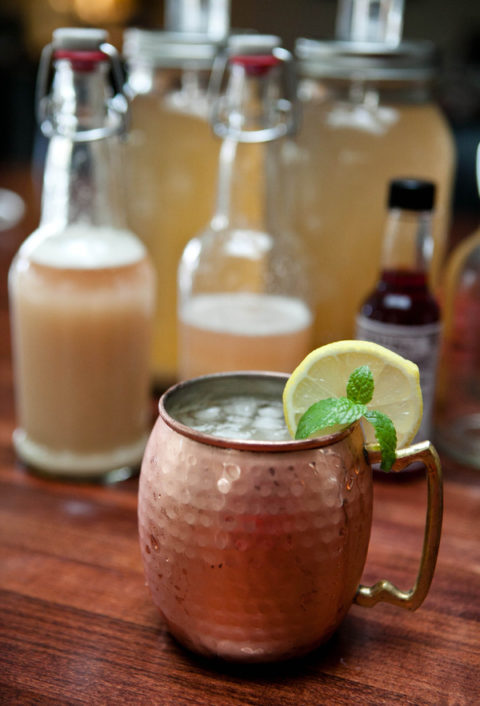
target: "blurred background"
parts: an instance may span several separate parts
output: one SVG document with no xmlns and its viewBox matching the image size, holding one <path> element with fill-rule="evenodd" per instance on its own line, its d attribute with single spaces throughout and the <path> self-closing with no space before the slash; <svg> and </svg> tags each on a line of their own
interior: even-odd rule
<svg viewBox="0 0 480 706">
<path fill-rule="evenodd" d="M 0 74 L 2 97 L 0 104 L 0 166 L 31 162 L 35 131 L 33 103 L 35 79 L 40 51 L 51 39 L 52 30 L 60 26 L 102 26 L 110 31 L 112 42 L 121 50 L 123 29 L 131 26 L 162 29 L 165 8 L 162 0 L 0 0 Z M 480 139 L 480 3 L 470 0 L 407 0 L 405 8 L 404 39 L 431 39 L 440 50 L 442 62 L 436 86 L 436 97 L 453 129 L 457 151 L 457 168 L 454 198 L 454 212 L 480 213 L 480 203 L 475 181 L 475 152 Z M 286 47 L 291 49 L 296 37 L 302 36 L 323 39 L 333 39 L 337 0 L 232 0 L 232 28 L 247 28 L 281 35 Z"/>
</svg>

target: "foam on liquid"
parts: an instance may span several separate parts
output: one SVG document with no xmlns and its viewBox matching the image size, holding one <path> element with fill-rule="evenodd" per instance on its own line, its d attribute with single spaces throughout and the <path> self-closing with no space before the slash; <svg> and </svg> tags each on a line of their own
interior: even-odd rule
<svg viewBox="0 0 480 706">
<path fill-rule="evenodd" d="M 69 225 L 63 230 L 45 237 L 43 232 L 38 231 L 24 245 L 31 260 L 37 264 L 62 269 L 96 269 L 126 266 L 141 260 L 145 255 L 145 246 L 128 230 L 105 227 L 96 227 L 86 224 Z"/>
<path fill-rule="evenodd" d="M 267 336 L 291 333 L 307 328 L 311 324 L 312 316 L 306 304 L 301 299 L 279 295 L 271 295 L 240 292 L 236 293 L 221 293 L 198 295 L 193 298 L 182 308 L 181 317 L 183 323 L 210 331 L 252 336 Z"/>
</svg>

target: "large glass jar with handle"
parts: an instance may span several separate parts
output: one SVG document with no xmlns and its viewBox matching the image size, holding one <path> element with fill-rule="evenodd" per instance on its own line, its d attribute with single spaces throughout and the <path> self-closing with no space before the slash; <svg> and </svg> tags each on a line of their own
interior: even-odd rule
<svg viewBox="0 0 480 706">
<path fill-rule="evenodd" d="M 429 273 L 433 287 L 437 287 L 449 222 L 451 191 L 454 167 L 454 144 L 448 125 L 431 94 L 436 73 L 436 51 L 428 41 L 401 41 L 401 15 L 388 21 L 388 13 L 368 11 L 369 5 L 388 6 L 398 11 L 398 3 L 358 2 L 344 0 L 340 5 L 337 39 L 328 41 L 301 38 L 296 41 L 303 118 L 294 144 L 285 145 L 280 159 L 284 171 L 295 172 L 290 200 L 282 202 L 289 211 L 294 228 L 304 242 L 316 272 L 315 343 L 320 345 L 333 340 L 351 338 L 354 330 L 356 310 L 375 283 L 381 252 L 384 213 L 382 195 L 392 178 L 407 176 L 434 181 L 437 192 L 436 218 L 433 231 L 434 251 Z"/>
</svg>

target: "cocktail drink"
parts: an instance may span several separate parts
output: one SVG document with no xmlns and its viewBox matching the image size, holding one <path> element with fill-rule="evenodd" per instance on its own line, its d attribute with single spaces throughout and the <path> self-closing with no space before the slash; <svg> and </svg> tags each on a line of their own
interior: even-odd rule
<svg viewBox="0 0 480 706">
<path fill-rule="evenodd" d="M 286 376 L 272 373 L 232 373 L 211 375 L 184 382 L 167 391 L 160 401 L 160 416 L 152 432 L 143 460 L 139 491 L 139 533 L 146 577 L 153 599 L 173 635 L 186 646 L 203 654 L 241 661 L 266 661 L 296 656 L 317 647 L 337 628 L 353 600 L 366 606 L 384 600 L 413 609 L 421 603 L 428 590 L 435 562 L 438 532 L 431 529 L 441 511 L 438 498 L 438 470 L 428 443 L 404 451 L 396 466 L 396 471 L 417 457 L 428 466 L 430 516 L 419 577 L 414 590 L 403 594 L 386 582 L 370 589 L 359 584 L 367 553 L 372 515 L 372 476 L 370 464 L 377 456 L 365 454 L 362 427 L 357 423 L 333 435 L 293 442 L 284 424 L 281 398 Z"/>
<path fill-rule="evenodd" d="M 252 441 L 290 441 L 291 439 L 285 423 L 281 398 L 274 394 L 274 390 L 265 389 L 255 393 L 247 383 L 246 390 L 236 389 L 219 394 L 215 387 L 206 389 L 202 394 L 202 403 L 200 407 L 197 399 L 188 397 L 172 404 L 171 414 L 183 424 L 198 432 L 220 438 L 240 439 Z"/>
</svg>

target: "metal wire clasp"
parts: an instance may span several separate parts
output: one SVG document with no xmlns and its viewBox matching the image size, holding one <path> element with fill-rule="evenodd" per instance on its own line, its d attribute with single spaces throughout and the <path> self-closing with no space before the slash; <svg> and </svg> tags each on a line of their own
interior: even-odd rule
<svg viewBox="0 0 480 706">
<path fill-rule="evenodd" d="M 49 137 L 57 133 L 64 134 L 74 141 L 88 141 L 105 138 L 114 134 L 123 134 L 127 133 L 128 123 L 129 104 L 124 89 L 124 79 L 119 55 L 115 47 L 109 43 L 103 41 L 97 49 L 109 58 L 114 93 L 107 101 L 107 111 L 109 118 L 104 126 L 80 131 L 60 129 L 53 123 L 53 105 L 48 89 L 54 46 L 53 42 L 44 47 L 41 54 L 37 76 L 35 96 L 35 113 L 37 121 L 43 134 Z"/>
<path fill-rule="evenodd" d="M 268 113 L 272 120 L 272 124 L 259 129 L 243 129 L 232 124 L 231 118 L 235 109 L 229 103 L 228 96 L 221 92 L 223 82 L 228 64 L 233 55 L 242 53 L 241 50 L 227 46 L 218 53 L 214 61 L 208 91 L 211 110 L 210 120 L 214 133 L 221 138 L 229 138 L 239 142 L 248 143 L 268 142 L 292 134 L 297 130 L 299 122 L 299 106 L 297 98 L 297 85 L 294 59 L 289 51 L 279 46 L 275 46 L 257 53 L 270 54 L 283 65 L 280 84 L 283 89 L 282 95 L 273 100 Z"/>
</svg>

